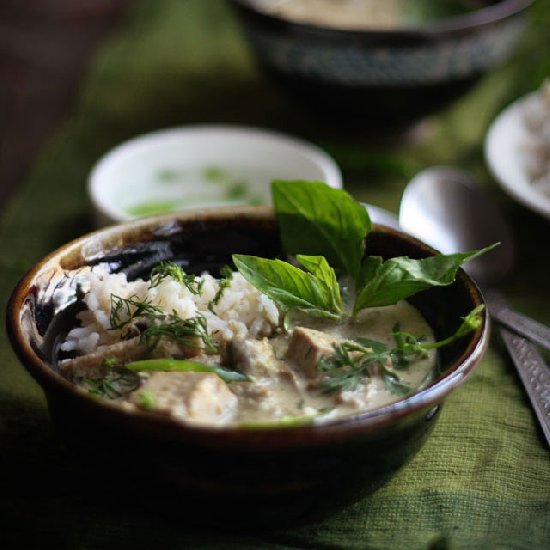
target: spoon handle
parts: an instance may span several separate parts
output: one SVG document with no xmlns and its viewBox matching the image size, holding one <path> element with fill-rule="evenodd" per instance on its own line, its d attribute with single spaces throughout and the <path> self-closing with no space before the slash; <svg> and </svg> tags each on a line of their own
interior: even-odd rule
<svg viewBox="0 0 550 550">
<path fill-rule="evenodd" d="M 490 313 L 495 320 L 546 349 L 550 350 L 550 328 L 510 308 L 502 296 L 497 292 L 493 290 L 485 290 L 484 294 Z"/>
<path fill-rule="evenodd" d="M 527 393 L 544 434 L 547 443 L 550 447 L 550 369 L 544 362 L 536 348 L 531 342 L 503 327 L 499 327 L 500 334 L 516 368 Z"/>
</svg>

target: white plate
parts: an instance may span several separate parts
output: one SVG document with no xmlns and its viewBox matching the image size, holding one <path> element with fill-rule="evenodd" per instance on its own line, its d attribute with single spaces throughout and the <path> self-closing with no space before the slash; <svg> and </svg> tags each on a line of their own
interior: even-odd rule
<svg viewBox="0 0 550 550">
<path fill-rule="evenodd" d="M 249 128 L 218 126 L 195 126 L 160 131 L 130 140 L 117 147 L 100 159 L 90 175 L 88 190 L 96 211 L 98 225 L 124 221 L 155 214 L 174 212 L 182 209 L 225 205 L 270 204 L 270 182 L 275 179 L 323 181 L 334 188 L 342 188 L 341 172 L 333 159 L 319 148 L 305 141 L 270 131 Z"/>
<path fill-rule="evenodd" d="M 519 202 L 542 215 L 550 218 L 550 199 L 534 187 L 527 177 L 526 161 L 522 151 L 529 140 L 529 134 L 523 122 L 523 107 L 537 91 L 518 100 L 503 111 L 492 124 L 487 134 L 485 144 L 485 153 L 488 165 L 493 174 L 503 189 Z"/>
</svg>

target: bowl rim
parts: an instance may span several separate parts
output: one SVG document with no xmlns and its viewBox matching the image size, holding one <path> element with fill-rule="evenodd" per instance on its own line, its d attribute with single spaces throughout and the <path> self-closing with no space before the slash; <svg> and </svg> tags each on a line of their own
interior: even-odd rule
<svg viewBox="0 0 550 550">
<path fill-rule="evenodd" d="M 206 208 L 177 214 L 157 216 L 101 229 L 82 236 L 58 248 L 38 262 L 24 275 L 15 288 L 7 305 L 6 318 L 7 333 L 17 357 L 46 393 L 55 392 L 64 396 L 90 412 L 132 422 L 138 430 L 146 426 L 174 437 L 183 437 L 217 445 L 228 443 L 260 448 L 267 443 L 276 447 L 300 446 L 327 443 L 331 441 L 345 439 L 356 434 L 374 431 L 394 423 L 398 420 L 435 407 L 456 387 L 468 377 L 485 352 L 489 339 L 489 317 L 485 308 L 482 325 L 477 329 L 463 354 L 452 364 L 448 373 L 441 375 L 425 388 L 404 399 L 376 409 L 333 419 L 325 420 L 321 423 L 289 426 L 265 425 L 251 427 L 233 426 L 191 425 L 180 422 L 169 417 L 135 409 L 130 410 L 108 401 L 94 398 L 55 372 L 34 350 L 23 330 L 22 321 L 25 301 L 31 292 L 34 282 L 41 272 L 58 264 L 61 259 L 80 252 L 83 246 L 94 239 L 119 237 L 145 233 L 173 222 L 213 221 L 231 218 L 259 221 L 276 224 L 273 210 L 269 207 L 243 207 L 238 208 L 230 207 Z M 434 249 L 410 235 L 386 226 L 374 224 L 373 229 L 380 232 L 389 233 L 407 241 L 428 254 L 437 253 Z M 464 271 L 459 270 L 457 278 L 466 288 L 476 304 L 484 304 L 483 297 L 478 287 Z"/>
<path fill-rule="evenodd" d="M 383 39 L 412 38 L 441 37 L 456 33 L 460 34 L 504 20 L 519 14 L 533 4 L 535 0 L 501 0 L 494 4 L 489 5 L 464 14 L 455 15 L 423 24 L 387 29 L 368 29 L 340 28 L 293 20 L 270 13 L 257 7 L 257 0 L 230 0 L 231 3 L 255 17 L 263 19 L 271 24 L 280 25 L 303 32 L 314 34 L 330 35 L 336 38 L 348 37 L 355 40 L 366 36 Z"/>
<path fill-rule="evenodd" d="M 208 123 L 195 124 L 159 129 L 135 136 L 116 145 L 104 153 L 95 164 L 88 175 L 87 192 L 95 211 L 113 223 L 128 222 L 138 219 L 125 214 L 122 208 L 106 198 L 102 191 L 105 179 L 113 177 L 109 174 L 111 167 L 127 157 L 135 155 L 137 150 L 142 151 L 160 147 L 164 142 L 179 138 L 187 140 L 210 138 L 221 138 L 229 141 L 236 138 L 254 140 L 261 140 L 272 143 L 274 147 L 284 147 L 296 155 L 310 160 L 324 176 L 325 181 L 330 187 L 338 189 L 342 188 L 342 174 L 336 162 L 327 152 L 317 145 L 299 137 L 274 130 L 240 125 Z"/>
</svg>

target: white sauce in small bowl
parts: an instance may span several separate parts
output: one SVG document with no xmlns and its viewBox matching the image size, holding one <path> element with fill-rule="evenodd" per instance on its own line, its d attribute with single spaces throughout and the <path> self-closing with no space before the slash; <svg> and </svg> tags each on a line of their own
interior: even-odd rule
<svg viewBox="0 0 550 550">
<path fill-rule="evenodd" d="M 100 159 L 91 173 L 89 181 L 89 194 L 97 215 L 98 226 L 154 215 L 201 207 L 270 204 L 270 183 L 275 179 L 321 181 L 334 188 L 342 188 L 341 173 L 333 159 L 313 144 L 275 132 L 250 128 L 215 126 L 198 126 L 163 130 L 133 139 L 115 148 Z"/>
</svg>

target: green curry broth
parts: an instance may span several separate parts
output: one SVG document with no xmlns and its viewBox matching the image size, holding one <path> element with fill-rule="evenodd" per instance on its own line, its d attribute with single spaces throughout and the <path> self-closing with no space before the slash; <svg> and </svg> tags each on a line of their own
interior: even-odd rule
<svg viewBox="0 0 550 550">
<path fill-rule="evenodd" d="M 234 424 L 243 425 L 293 419 L 318 420 L 357 413 L 378 408 L 396 401 L 403 397 L 387 388 L 381 376 L 364 377 L 355 389 L 329 392 L 325 391 L 320 383 L 323 374 L 308 377 L 300 363 L 286 356 L 292 331 L 286 332 L 279 326 L 271 337 L 262 339 L 272 350 L 276 365 L 272 372 L 266 373 L 260 369 L 243 370 L 251 376 L 249 381 L 230 383 L 226 387 L 239 399 L 235 414 L 219 417 L 212 424 Z M 406 301 L 401 301 L 394 305 L 362 310 L 354 321 L 336 322 L 300 315 L 293 317 L 294 327 L 304 327 L 327 334 L 336 341 L 349 340 L 359 337 L 375 340 L 391 348 L 395 345 L 393 333 L 396 327 L 428 342 L 434 342 L 434 333 L 419 311 Z M 147 383 L 153 374 L 140 371 L 138 387 L 113 399 L 126 407 L 136 407 L 197 423 L 206 423 L 202 420 L 191 420 L 174 408 L 170 409 L 161 396 L 147 389 Z M 411 389 L 411 393 L 417 391 L 429 382 L 433 375 L 436 362 L 436 350 L 428 350 L 425 356 L 416 358 L 408 367 L 397 371 L 400 381 Z M 218 354 L 200 355 L 199 360 L 211 365 L 225 364 Z M 96 386 L 87 379 L 85 383 L 77 382 L 91 393 L 97 395 Z M 101 372 L 105 372 L 105 360 L 92 376 L 93 380 L 101 380 Z M 242 370 L 242 365 L 228 364 L 225 360 L 226 368 Z M 160 353 L 170 356 L 171 352 L 169 345 Z M 177 374 L 171 378 L 178 381 L 186 375 Z M 144 350 L 137 355 L 147 357 L 150 352 Z"/>
<path fill-rule="evenodd" d="M 359 386 L 354 390 L 330 393 L 324 392 L 318 383 L 307 378 L 297 363 L 285 357 L 288 346 L 289 334 L 273 337 L 271 342 L 278 358 L 286 363 L 296 375 L 297 385 L 290 384 L 288 379 L 276 377 L 270 380 L 259 380 L 260 386 L 272 388 L 280 401 L 279 406 L 263 410 L 250 401 L 244 402 L 236 420 L 241 422 L 254 421 L 264 421 L 276 418 L 295 417 L 317 417 L 321 419 L 348 415 L 375 409 L 399 400 L 403 397 L 389 390 L 380 375 L 364 378 Z M 395 345 L 393 331 L 397 325 L 405 332 L 422 337 L 423 342 L 434 342 L 434 333 L 419 311 L 406 301 L 400 301 L 396 305 L 363 310 L 356 321 L 336 323 L 304 316 L 300 316 L 297 326 L 303 326 L 329 334 L 336 339 L 351 340 L 357 337 L 363 337 L 375 340 L 391 348 Z M 411 388 L 411 393 L 418 391 L 432 380 L 435 369 L 437 352 L 429 349 L 425 356 L 419 357 L 406 368 L 398 371 L 399 380 Z"/>
</svg>

